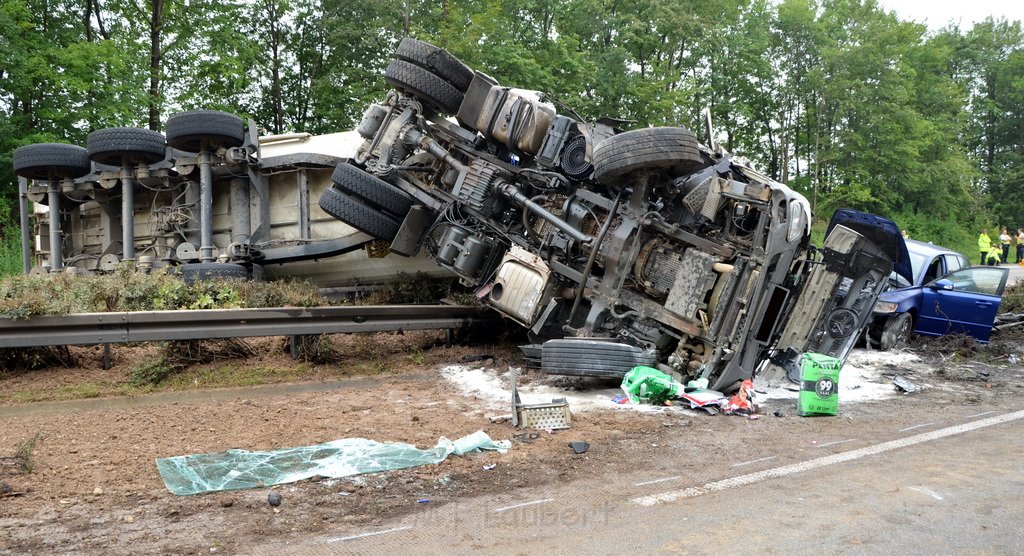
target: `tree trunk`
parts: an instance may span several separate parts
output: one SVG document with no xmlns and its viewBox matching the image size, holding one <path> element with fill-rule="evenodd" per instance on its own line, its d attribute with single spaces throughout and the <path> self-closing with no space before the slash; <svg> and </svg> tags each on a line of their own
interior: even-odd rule
<svg viewBox="0 0 1024 556">
<path fill-rule="evenodd" d="M 149 130 L 160 131 L 160 83 L 161 61 L 161 38 L 163 18 L 164 0 L 151 0 L 152 11 L 150 29 L 150 45 L 151 49 L 150 66 L 149 109 Z"/>
</svg>

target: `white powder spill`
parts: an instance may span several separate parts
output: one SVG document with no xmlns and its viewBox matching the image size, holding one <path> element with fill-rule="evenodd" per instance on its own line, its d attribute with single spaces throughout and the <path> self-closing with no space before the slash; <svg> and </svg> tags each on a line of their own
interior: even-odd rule
<svg viewBox="0 0 1024 556">
<path fill-rule="evenodd" d="M 626 410 L 646 412 L 689 412 L 680 406 L 667 407 L 638 404 L 618 404 L 612 401 L 616 396 L 624 395 L 620 389 L 608 388 L 577 391 L 539 384 L 526 384 L 520 383 L 519 390 L 521 403 L 526 404 L 550 403 L 554 398 L 565 398 L 572 412 L 583 412 L 597 409 Z M 510 373 L 482 367 L 469 367 L 461 365 L 453 365 L 441 369 L 442 376 L 456 387 L 463 395 L 475 397 L 485 402 L 487 408 L 511 414 L 511 390 Z"/>
<path fill-rule="evenodd" d="M 849 355 L 839 374 L 839 403 L 854 403 L 881 400 L 897 395 L 890 376 L 899 373 L 901 369 L 908 369 L 920 368 L 921 358 L 915 354 L 908 352 L 888 352 L 856 349 Z M 798 395 L 798 385 L 787 382 L 759 393 L 755 400 L 778 399 L 795 399 Z"/>
<path fill-rule="evenodd" d="M 859 349 L 852 352 L 840 372 L 839 381 L 839 403 L 855 403 L 883 400 L 897 395 L 890 376 L 905 370 L 928 371 L 917 355 L 909 352 L 886 352 Z M 634 404 L 617 404 L 611 399 L 623 394 L 619 389 L 609 388 L 578 391 L 539 384 L 525 384 L 521 382 L 519 389 L 521 401 L 525 404 L 550 403 L 553 398 L 565 398 L 573 412 L 600 409 L 629 410 L 647 412 L 690 412 L 681 405 L 669 407 Z M 511 385 L 509 372 L 479 367 L 452 365 L 442 369 L 442 376 L 457 388 L 461 394 L 477 398 L 484 402 L 486 408 L 504 413 L 511 413 Z M 780 386 L 758 391 L 754 400 L 758 403 L 772 399 L 796 399 L 799 386 L 786 382 Z"/>
</svg>

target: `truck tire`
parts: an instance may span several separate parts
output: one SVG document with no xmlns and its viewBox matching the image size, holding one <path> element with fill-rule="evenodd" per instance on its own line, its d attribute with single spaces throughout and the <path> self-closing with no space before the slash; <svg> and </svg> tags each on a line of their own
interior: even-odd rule
<svg viewBox="0 0 1024 556">
<path fill-rule="evenodd" d="M 90 133 L 87 140 L 88 156 L 94 162 L 121 167 L 123 157 L 127 156 L 130 161 L 147 165 L 164 160 L 166 152 L 166 142 L 163 135 L 158 132 L 146 129 L 132 128 L 107 128 Z"/>
<path fill-rule="evenodd" d="M 396 88 L 406 92 L 441 112 L 451 114 L 457 113 L 464 95 L 452 85 L 440 77 L 431 72 L 412 63 L 402 60 L 393 60 L 386 69 L 384 76 L 386 81 Z"/>
<path fill-rule="evenodd" d="M 177 273 L 185 283 L 192 284 L 203 280 L 220 279 L 236 279 L 245 280 L 249 278 L 249 273 L 247 268 L 238 264 L 214 262 L 204 262 L 200 263 L 191 263 L 182 265 L 177 269 Z"/>
<path fill-rule="evenodd" d="M 395 58 L 409 62 L 428 70 L 451 84 L 461 93 L 465 93 L 469 86 L 474 76 L 473 70 L 446 50 L 425 42 L 414 39 L 410 37 L 404 37 L 395 53 Z"/>
<path fill-rule="evenodd" d="M 645 168 L 660 168 L 668 172 L 671 177 L 676 177 L 693 172 L 704 165 L 696 136 L 690 131 L 681 127 L 661 127 L 629 131 L 615 135 L 597 144 L 593 149 L 594 180 L 606 185 L 621 177 Z"/>
<path fill-rule="evenodd" d="M 242 146 L 244 139 L 244 123 L 242 119 L 232 114 L 214 110 L 194 110 L 174 114 L 167 119 L 166 126 L 167 142 L 172 148 L 186 152 L 195 153 L 200 151 L 205 140 L 214 149 L 222 147 L 228 148 Z"/>
<path fill-rule="evenodd" d="M 325 190 L 319 200 L 319 206 L 331 216 L 375 238 L 389 242 L 393 240 L 398 231 L 400 223 L 393 218 L 369 206 L 334 187 Z"/>
<path fill-rule="evenodd" d="M 13 167 L 16 175 L 29 179 L 45 180 L 49 178 L 51 171 L 56 178 L 78 178 L 90 173 L 91 167 L 87 149 L 76 145 L 56 143 L 41 143 L 18 147 L 13 154 Z"/>
<path fill-rule="evenodd" d="M 599 340 L 571 339 L 557 339 L 544 342 L 541 353 L 542 371 L 548 374 L 597 377 L 602 378 L 620 378 L 635 366 L 655 366 L 659 359 L 654 351 L 645 351 L 631 345 Z"/>
<path fill-rule="evenodd" d="M 391 213 L 402 218 L 408 213 L 412 203 L 411 197 L 397 187 L 359 169 L 347 163 L 339 163 L 332 174 L 332 181 L 339 190 L 357 197 L 371 206 Z"/>
</svg>

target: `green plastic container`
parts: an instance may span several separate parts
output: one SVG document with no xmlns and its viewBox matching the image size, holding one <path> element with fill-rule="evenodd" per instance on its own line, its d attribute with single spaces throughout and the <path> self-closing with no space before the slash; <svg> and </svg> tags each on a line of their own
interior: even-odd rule
<svg viewBox="0 0 1024 556">
<path fill-rule="evenodd" d="M 801 416 L 838 415 L 838 395 L 839 373 L 843 361 L 833 357 L 815 353 L 804 353 L 801 357 L 800 364 L 801 372 L 800 376 L 801 386 L 797 403 L 797 413 Z"/>
</svg>

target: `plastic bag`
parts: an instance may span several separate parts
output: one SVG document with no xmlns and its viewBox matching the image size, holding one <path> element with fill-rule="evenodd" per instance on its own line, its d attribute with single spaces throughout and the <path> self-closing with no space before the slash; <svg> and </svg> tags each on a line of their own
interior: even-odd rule
<svg viewBox="0 0 1024 556">
<path fill-rule="evenodd" d="M 668 400 L 677 398 L 684 393 L 684 386 L 670 376 L 656 369 L 644 366 L 636 366 L 624 375 L 621 387 L 632 403 L 639 403 L 662 404 Z"/>
</svg>

